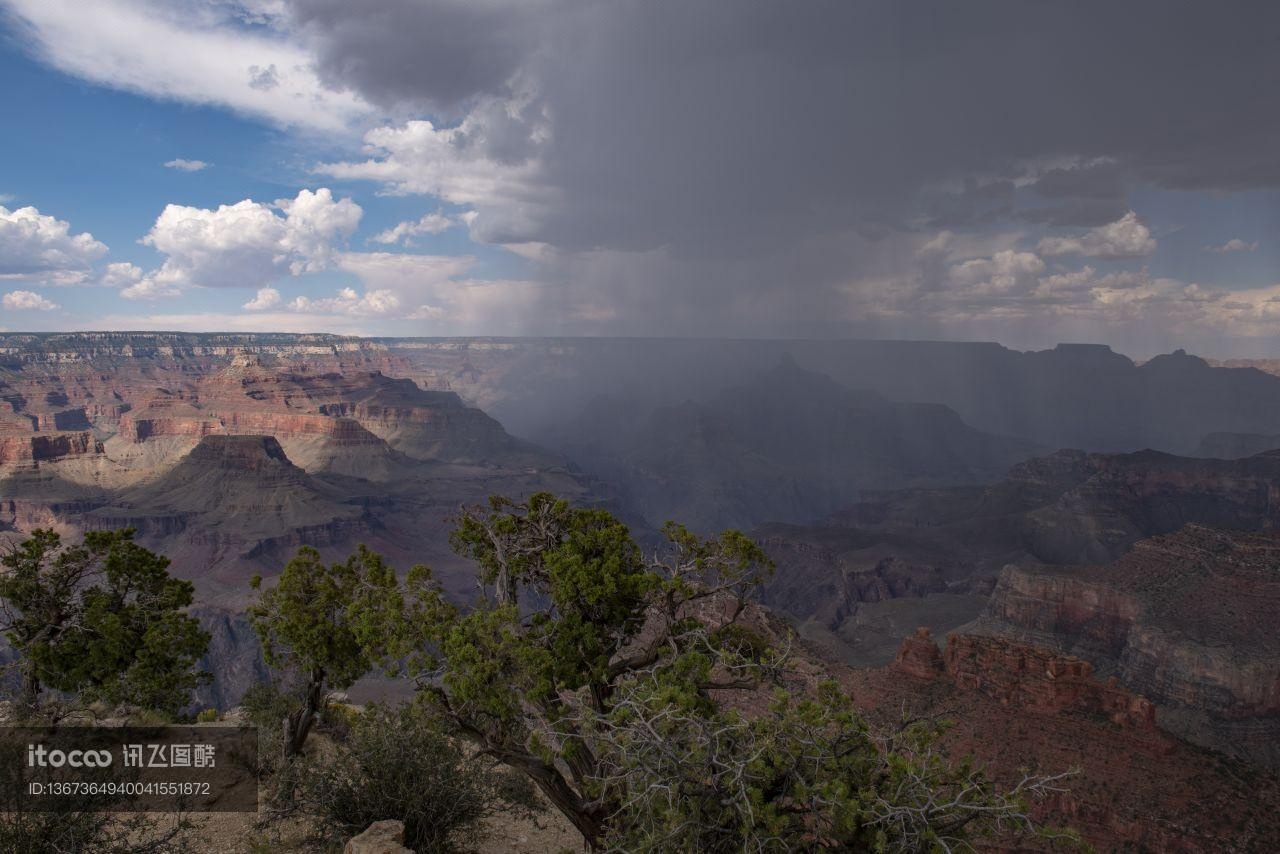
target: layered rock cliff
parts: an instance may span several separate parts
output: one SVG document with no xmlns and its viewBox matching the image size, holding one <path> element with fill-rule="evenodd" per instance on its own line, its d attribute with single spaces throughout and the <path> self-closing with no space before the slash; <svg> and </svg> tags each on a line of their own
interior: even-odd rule
<svg viewBox="0 0 1280 854">
<path fill-rule="evenodd" d="M 1256 531 L 1280 529 L 1280 454 L 1268 453 L 1241 460 L 1200 460 L 1152 452 L 1116 455 L 1063 451 L 1017 464 L 1002 481 L 983 487 L 901 490 L 872 494 L 813 525 L 766 525 L 752 532 L 778 565 L 773 581 L 764 589 L 765 600 L 802 623 L 816 626 L 858 663 L 885 663 L 893 649 L 881 647 L 880 658 L 863 658 L 846 637 L 848 623 L 876 603 L 891 599 L 906 603 L 925 597 L 949 596 L 952 604 L 969 608 L 968 614 L 956 613 L 947 629 L 979 617 L 985 604 L 976 596 L 989 593 L 1004 566 L 1074 565 L 1118 559 L 1144 537 L 1172 532 L 1190 523 Z M 1096 618 L 1080 626 L 1080 644 L 1098 643 L 1105 652 L 1111 627 Z M 1062 579 L 1064 602 L 1082 604 L 1101 593 L 1073 586 L 1069 576 Z M 931 607 L 926 600 L 917 607 L 921 618 Z"/>
<path fill-rule="evenodd" d="M 460 594 L 471 584 L 448 546 L 449 517 L 463 504 L 479 503 L 495 492 L 519 497 L 544 488 L 581 501 L 589 491 L 560 458 L 513 438 L 493 419 L 447 390 L 424 390 L 407 379 L 388 376 L 398 363 L 382 344 L 332 336 L 113 334 L 0 336 L 0 538 L 11 540 L 38 527 L 52 527 L 73 540 L 86 530 L 132 526 L 144 544 L 172 558 L 173 572 L 196 582 L 198 610 L 218 627 L 210 661 L 216 680 L 206 699 L 231 702 L 258 669 L 256 644 L 236 619 L 249 595 L 248 577 L 276 573 L 300 544 L 318 547 L 326 559 L 339 559 L 364 542 L 402 567 L 429 560 L 449 590 Z"/>
<path fill-rule="evenodd" d="M 1165 726 L 1196 742 L 1280 769 L 1280 636 L 1274 617 L 1280 610 L 1280 534 L 1231 532 L 1190 525 L 1179 532 L 1141 542 L 1127 555 L 1109 564 L 1084 568 L 1009 567 L 1002 573 L 979 629 L 985 633 L 1029 639 L 1082 657 L 1157 703 Z"/>
<path fill-rule="evenodd" d="M 1070 772 L 1054 795 L 1030 806 L 1039 822 L 1076 828 L 1097 851 L 1172 852 L 1207 854 L 1230 851 L 1266 851 L 1280 834 L 1280 779 L 1228 757 L 1202 749 L 1166 729 L 1151 700 L 1109 678 L 1099 678 L 1088 662 L 1059 650 L 1015 639 L 952 633 L 942 650 L 925 629 L 903 639 L 894 663 L 884 668 L 849 669 L 828 663 L 817 664 L 818 677 L 835 676 L 873 724 L 893 730 L 902 720 L 940 717 L 951 723 L 941 737 L 943 751 L 953 757 L 969 757 L 993 779 L 1016 780 L 1029 771 L 1042 774 Z M 1028 851 L 1057 850 L 1028 843 L 1026 847 L 982 849 Z"/>
</svg>

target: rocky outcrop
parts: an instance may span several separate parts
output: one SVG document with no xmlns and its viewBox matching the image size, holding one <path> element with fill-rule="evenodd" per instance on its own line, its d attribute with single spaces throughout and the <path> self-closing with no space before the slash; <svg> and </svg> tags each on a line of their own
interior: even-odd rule
<svg viewBox="0 0 1280 854">
<path fill-rule="evenodd" d="M 944 654 L 945 670 L 956 685 L 964 689 L 980 691 L 1003 705 L 1015 705 L 1033 713 L 1054 714 L 1065 711 L 1080 711 L 1108 716 L 1114 723 L 1151 727 L 1155 725 L 1155 707 L 1150 701 L 1123 688 L 1113 681 L 1102 682 L 1093 677 L 1093 667 L 1086 661 L 1042 648 L 1003 639 L 957 634 L 950 637 Z"/>
<path fill-rule="evenodd" d="M 223 425 L 219 420 L 207 418 L 162 416 L 157 418 L 142 414 L 126 413 L 120 417 L 118 425 L 118 434 L 132 443 L 142 443 L 153 438 L 165 436 L 178 436 L 198 439 L 202 437 L 223 431 Z"/>
<path fill-rule="evenodd" d="M 892 664 L 894 669 L 920 679 L 932 679 L 945 672 L 946 666 L 942 653 L 932 638 L 927 627 L 916 628 L 915 634 L 904 639 Z"/>
<path fill-rule="evenodd" d="M 1043 449 L 1023 440 L 984 433 L 965 423 L 955 412 L 939 405 L 898 402 L 876 393 L 848 388 L 823 374 L 801 368 L 785 357 L 774 367 L 716 394 L 648 410 L 629 395 L 601 396 L 577 416 L 559 445 L 579 466 L 623 489 L 630 503 L 657 528 L 667 519 L 681 519 L 695 529 L 709 531 L 773 521 L 799 523 L 821 517 L 855 500 L 862 491 L 907 486 L 985 483 L 997 479 L 1012 465 Z"/>
<path fill-rule="evenodd" d="M 0 464 L 42 462 L 103 452 L 102 442 L 97 441 L 90 432 L 78 432 L 34 435 L 0 436 Z"/>
<path fill-rule="evenodd" d="M 948 723 L 938 737 L 943 755 L 970 758 L 989 780 L 1017 780 L 1027 773 L 1053 774 L 1068 772 L 1049 799 L 1028 801 L 1037 822 L 1076 829 L 1096 851 L 1213 853 L 1229 851 L 1269 851 L 1280 834 L 1280 779 L 1191 744 L 1168 731 L 1145 697 L 1107 679 L 1099 679 L 1088 663 L 1057 650 L 1017 640 L 952 633 L 943 652 L 923 630 L 903 640 L 895 664 L 880 668 L 845 668 L 829 663 L 796 662 L 793 671 L 815 670 L 807 685 L 825 678 L 837 678 L 872 727 L 893 731 L 905 720 L 945 719 Z M 1052 850 L 1025 839 L 1021 844 L 980 846 L 980 850 L 1029 852 Z M 803 658 L 813 648 L 801 645 L 796 658 Z"/>
<path fill-rule="evenodd" d="M 1149 727 L 1156 726 L 1155 706 L 1148 700 L 1122 687 L 1113 679 L 1103 682 L 1093 676 L 1093 667 L 1087 661 L 1042 647 L 1007 639 L 955 633 L 947 638 L 945 653 L 934 643 L 926 627 L 904 639 L 892 666 L 897 671 L 921 679 L 948 678 L 957 688 L 980 692 L 1003 706 L 1011 706 L 1033 714 L 1055 715 L 1066 711 L 1104 716 L 1116 724 Z"/>
<path fill-rule="evenodd" d="M 1077 569 L 1010 567 L 1003 572 L 980 628 L 984 633 L 1029 639 L 1085 658 L 1129 688 L 1150 697 L 1159 707 L 1161 718 L 1169 728 L 1196 742 L 1280 769 L 1280 633 L 1275 630 L 1275 614 L 1280 612 L 1280 534 L 1231 532 L 1190 525 L 1177 533 L 1140 542 L 1129 554 L 1110 564 Z"/>
<path fill-rule="evenodd" d="M 239 613 L 249 596 L 248 577 L 276 573 L 301 545 L 318 548 L 326 560 L 340 560 L 363 542 L 403 568 L 429 559 L 452 594 L 470 586 L 448 544 L 449 518 L 461 504 L 478 504 L 494 492 L 521 497 L 542 489 L 581 499 L 585 486 L 558 458 L 511 437 L 499 423 L 450 392 L 423 390 L 407 379 L 387 375 L 399 365 L 383 344 L 333 336 L 148 334 L 0 335 L 0 529 L 7 540 L 39 527 L 52 527 L 72 541 L 88 530 L 134 527 L 140 542 L 172 559 L 172 572 L 195 582 L 197 607 Z M 256 642 L 248 632 L 215 619 L 218 626 L 207 667 L 216 676 L 203 701 L 222 706 L 234 701 L 255 674 Z"/>
<path fill-rule="evenodd" d="M 384 820 L 375 822 L 364 831 L 347 842 L 343 850 L 343 854 L 414 854 L 411 850 L 404 846 L 405 828 L 403 822 L 396 820 Z"/>
</svg>

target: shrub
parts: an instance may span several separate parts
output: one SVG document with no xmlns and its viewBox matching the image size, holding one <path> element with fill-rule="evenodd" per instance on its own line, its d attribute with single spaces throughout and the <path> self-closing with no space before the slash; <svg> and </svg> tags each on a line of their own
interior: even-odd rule
<svg viewBox="0 0 1280 854">
<path fill-rule="evenodd" d="M 0 850 L 9 854 L 67 854 L 71 852 L 93 852 L 97 854 L 171 854 L 190 850 L 191 821 L 179 814 L 162 820 L 146 814 L 123 814 L 93 809 L 95 797 L 75 795 L 59 799 L 56 810 L 36 811 L 28 808 L 22 747 L 14 741 L 0 746 Z M 98 774 L 97 779 L 113 779 L 110 775 Z"/>
<path fill-rule="evenodd" d="M 372 705 L 352 720 L 346 741 L 289 764 L 281 774 L 291 778 L 289 811 L 305 813 L 318 820 L 317 833 L 328 843 L 338 842 L 360 832 L 376 820 L 397 819 L 405 823 L 405 844 L 417 852 L 452 852 L 475 840 L 479 822 L 501 806 L 530 812 L 537 807 L 533 791 L 523 779 L 465 751 L 459 744 L 442 734 L 436 722 L 415 704 L 395 706 Z"/>
</svg>

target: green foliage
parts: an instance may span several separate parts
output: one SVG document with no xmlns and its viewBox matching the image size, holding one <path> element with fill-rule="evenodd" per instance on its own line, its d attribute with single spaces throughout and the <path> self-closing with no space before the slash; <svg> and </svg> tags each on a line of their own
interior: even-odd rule
<svg viewBox="0 0 1280 854">
<path fill-rule="evenodd" d="M 323 752 L 282 766 L 280 804 L 303 804 L 337 834 L 357 831 L 378 818 L 398 817 L 434 828 L 417 837 L 422 850 L 445 850 L 500 795 L 448 737 L 464 737 L 482 754 L 521 774 L 576 826 L 593 850 L 711 852 L 818 850 L 954 851 L 1033 829 L 1024 802 L 1052 791 L 1060 777 L 1028 777 L 1002 790 L 965 762 L 949 763 L 936 746 L 941 727 L 933 721 L 909 721 L 890 733 L 871 729 L 833 682 L 799 698 L 782 690 L 790 633 L 748 603 L 772 568 L 762 549 L 738 531 L 707 539 L 668 523 L 666 552 L 646 557 L 621 522 L 602 510 L 574 508 L 546 493 L 519 502 L 493 497 L 487 509 L 465 509 L 451 540 L 454 549 L 475 562 L 482 595 L 468 610 L 449 602 L 428 567 L 414 567 L 402 592 L 391 569 L 363 548 L 345 563 L 326 568 L 312 550 L 303 550 L 252 613 L 273 662 L 310 673 L 307 707 L 319 710 L 316 675 L 346 684 L 376 664 L 400 659 L 414 674 L 429 721 L 416 711 L 376 709 L 350 724 L 350 738 L 332 757 Z M 440 799 L 455 806 L 460 825 L 408 810 L 435 810 Z M 730 701 L 744 690 L 755 703 Z"/>
<path fill-rule="evenodd" d="M 286 690 L 274 681 L 252 684 L 239 701 L 247 722 L 257 730 L 259 747 L 257 757 L 259 767 L 253 770 L 262 778 L 277 770 L 277 759 L 283 754 L 283 729 L 282 722 L 303 703 L 303 694 L 301 690 Z"/>
<path fill-rule="evenodd" d="M 705 539 L 672 522 L 663 529 L 670 546 L 664 554 L 645 557 L 622 524 L 604 511 L 573 508 L 545 493 L 521 503 L 502 498 L 463 513 L 452 540 L 455 550 L 475 561 L 483 596 L 466 612 L 449 603 L 428 569 L 418 566 L 410 575 L 405 639 L 415 645 L 422 695 L 450 729 L 529 778 L 581 832 L 590 847 L 622 851 L 965 850 L 972 840 L 1030 829 L 1022 799 L 1049 792 L 1057 778 L 1028 778 L 1003 793 L 969 765 L 947 763 L 935 747 L 939 727 L 918 721 L 889 734 L 873 732 L 834 685 L 828 683 L 813 697 L 794 699 L 780 692 L 766 712 L 746 716 L 725 701 L 735 693 L 780 684 L 790 636 L 747 604 L 772 567 L 760 548 L 736 530 Z"/>
<path fill-rule="evenodd" d="M 210 723 L 217 722 L 220 718 L 218 710 L 214 708 L 206 708 L 200 710 L 196 716 L 196 723 Z"/>
<path fill-rule="evenodd" d="M 465 614 L 449 604 L 428 570 L 419 566 L 410 576 L 411 609 L 406 625 L 417 631 L 420 646 L 437 654 L 421 657 L 423 670 L 439 667 L 425 689 L 427 698 L 457 731 L 515 768 L 522 769 L 594 844 L 603 839 L 603 827 L 624 793 L 599 782 L 599 757 L 582 730 L 581 715 L 610 715 L 621 680 L 642 669 L 674 700 L 711 708 L 710 690 L 759 678 L 771 664 L 747 628 L 735 625 L 752 590 L 771 567 L 756 544 L 735 531 L 707 541 L 674 524 L 666 529 L 671 546 L 668 558 L 647 560 L 620 522 L 602 510 L 573 508 L 545 493 L 522 503 L 494 497 L 487 511 L 466 511 L 460 520 L 452 541 L 456 551 L 477 561 L 479 580 L 489 593 Z M 718 627 L 698 618 L 699 606 L 714 603 L 720 614 Z"/>
<path fill-rule="evenodd" d="M 270 665 L 299 674 L 308 683 L 299 706 L 286 717 L 282 748 L 286 758 L 299 753 L 330 689 L 344 689 L 378 665 L 392 666 L 403 632 L 404 603 L 394 570 L 378 555 L 362 545 L 344 562 L 325 565 L 316 549 L 304 546 L 286 566 L 274 587 L 262 589 L 260 576 L 253 579 L 252 586 L 260 591 L 258 601 L 248 608 L 249 619 L 263 646 L 265 658 Z"/>
<path fill-rule="evenodd" d="M 590 743 L 600 756 L 599 781 L 628 792 L 609 822 L 602 847 L 615 851 L 738 852 L 742 851 L 849 850 L 876 852 L 943 852 L 973 850 L 975 843 L 1034 833 L 1025 802 L 1053 790 L 1061 778 L 1026 778 L 1003 791 L 966 762 L 949 763 L 935 747 L 944 725 L 934 720 L 907 721 L 890 733 L 870 728 L 835 682 L 822 683 L 813 696 L 797 699 L 778 689 L 768 710 L 749 716 L 723 706 L 708 712 L 667 702 L 646 679 L 628 684 L 610 716 L 584 721 Z"/>
<path fill-rule="evenodd" d="M 439 725 L 414 703 L 393 707 L 372 705 L 353 717 L 345 740 L 328 749 L 291 765 L 286 772 L 292 779 L 287 810 L 317 818 L 316 828 L 323 841 L 337 845 L 379 820 L 396 819 L 405 823 L 405 844 L 416 852 L 445 852 L 469 849 L 481 831 L 480 822 L 498 808 L 532 810 L 535 803 L 530 785 L 488 760 L 470 755 L 442 733 Z"/>
<path fill-rule="evenodd" d="M 34 707 L 44 687 L 78 695 L 82 700 L 131 705 L 176 715 L 189 701 L 192 689 L 209 677 L 195 668 L 210 638 L 184 610 L 192 603 L 193 584 L 168 575 L 169 560 L 134 543 L 132 528 L 119 531 L 87 533 L 82 544 L 64 547 L 58 533 L 41 529 L 0 558 L 0 600 L 6 637 L 23 659 L 23 700 Z"/>
<path fill-rule="evenodd" d="M 275 667 L 306 672 L 322 669 L 328 686 L 344 690 L 384 659 L 403 605 L 394 572 L 381 557 L 362 546 L 344 562 L 325 565 L 316 549 L 304 547 L 287 563 L 275 587 L 261 589 L 261 578 L 255 578 L 254 587 L 260 590 L 259 600 L 248 609 L 250 620 L 261 641 L 267 662 Z"/>
</svg>

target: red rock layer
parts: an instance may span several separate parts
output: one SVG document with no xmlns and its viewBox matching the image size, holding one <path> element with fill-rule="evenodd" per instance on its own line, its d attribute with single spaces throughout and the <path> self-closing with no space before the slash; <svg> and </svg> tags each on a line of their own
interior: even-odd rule
<svg viewBox="0 0 1280 854">
<path fill-rule="evenodd" d="M 951 635 L 944 657 L 946 672 L 958 687 L 982 692 L 1003 705 L 1012 705 L 1034 713 L 1052 714 L 1067 710 L 1092 712 L 1108 716 L 1114 723 L 1153 727 L 1155 723 L 1155 707 L 1151 702 L 1126 690 L 1113 681 L 1103 683 L 1092 676 L 1093 668 L 1088 662 L 1041 648 L 1008 640 L 967 635 Z"/>
<path fill-rule="evenodd" d="M 1229 532 L 1192 525 L 1174 534 L 1142 541 L 1129 554 L 1111 564 L 1077 569 L 1005 568 L 983 621 L 983 633 L 1020 637 L 1086 658 L 1101 670 L 1116 674 L 1123 685 L 1154 700 L 1171 729 L 1199 743 L 1280 770 L 1280 634 L 1274 621 L 1280 610 L 1280 534 L 1269 532 Z"/>
<path fill-rule="evenodd" d="M 102 452 L 102 445 L 88 431 L 82 432 L 18 436 L 0 436 L 0 464 L 48 461 Z"/>
<path fill-rule="evenodd" d="M 1098 851 L 1189 852 L 1271 851 L 1280 835 L 1280 781 L 1229 758 L 1193 746 L 1157 726 L 1150 703 L 1120 686 L 1094 678 L 1088 663 L 1053 650 L 1011 640 L 953 634 L 944 654 L 923 629 L 904 640 L 894 665 L 876 669 L 851 669 L 825 662 L 814 664 L 811 680 L 834 674 L 871 721 L 890 728 L 903 716 L 940 716 L 953 723 L 941 738 L 943 751 L 954 758 L 968 756 L 993 779 L 1016 779 L 1029 770 L 1038 773 L 1078 772 L 1063 783 L 1063 791 L 1032 805 L 1032 813 L 1041 823 L 1074 828 Z M 1060 850 L 1028 840 L 980 844 L 977 850 L 1009 852 Z"/>
</svg>

